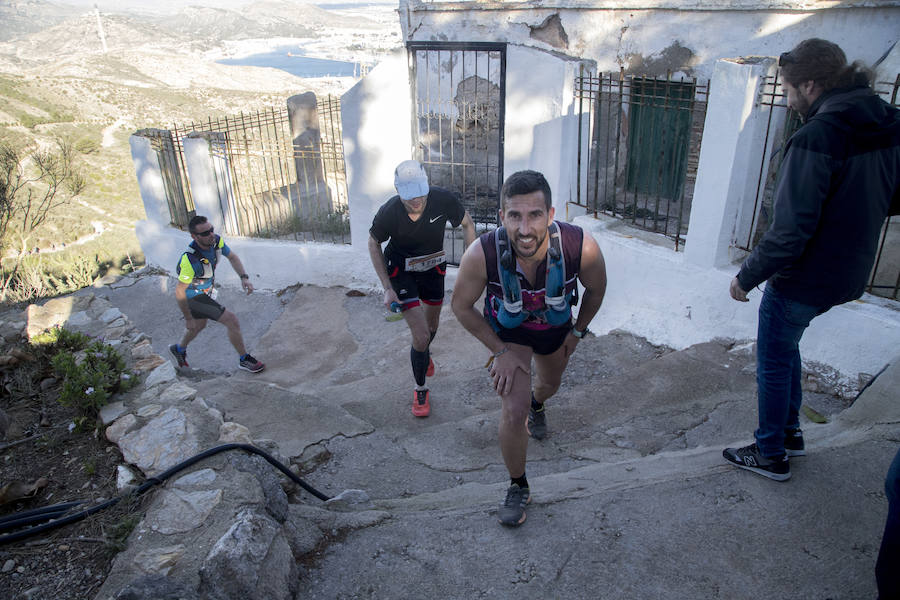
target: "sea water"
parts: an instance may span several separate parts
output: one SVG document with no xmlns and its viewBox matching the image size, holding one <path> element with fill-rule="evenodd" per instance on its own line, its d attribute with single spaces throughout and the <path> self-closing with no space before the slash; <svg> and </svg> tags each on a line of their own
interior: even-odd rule
<svg viewBox="0 0 900 600">
<path fill-rule="evenodd" d="M 227 65 L 234 65 L 278 68 L 298 77 L 325 77 L 329 76 L 342 77 L 351 77 L 359 75 L 360 67 L 359 63 L 326 59 L 307 57 L 303 55 L 303 50 L 295 46 L 280 46 L 263 53 L 259 53 L 239 58 L 221 59 L 215 62 Z"/>
</svg>

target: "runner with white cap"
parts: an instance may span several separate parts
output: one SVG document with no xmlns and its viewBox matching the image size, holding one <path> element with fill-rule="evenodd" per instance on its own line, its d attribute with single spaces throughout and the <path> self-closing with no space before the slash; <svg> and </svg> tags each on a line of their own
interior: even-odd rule
<svg viewBox="0 0 900 600">
<path fill-rule="evenodd" d="M 456 193 L 429 184 L 427 175 L 421 164 L 413 159 L 399 164 L 395 170 L 395 187 L 398 193 L 381 206 L 373 220 L 368 245 L 372 263 L 384 289 L 384 305 L 392 310 L 401 311 L 412 335 L 410 358 L 416 385 L 411 413 L 417 417 L 427 417 L 430 413 L 430 396 L 425 378 L 433 374 L 434 366 L 430 356 L 429 346 L 437 331 L 444 294 L 446 259 L 443 247 L 446 222 L 455 228 L 462 225 L 466 247 L 475 240 L 475 225 Z M 387 245 L 382 253 L 382 245 L 386 240 Z"/>
</svg>

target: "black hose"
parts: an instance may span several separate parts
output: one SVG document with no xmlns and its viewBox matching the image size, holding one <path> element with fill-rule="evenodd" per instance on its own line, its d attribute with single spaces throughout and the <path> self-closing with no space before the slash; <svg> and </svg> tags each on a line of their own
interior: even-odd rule
<svg viewBox="0 0 900 600">
<path fill-rule="evenodd" d="M 62 515 L 70 508 L 84 503 L 84 501 L 76 501 L 63 503 L 53 506 L 35 509 L 0 519 L 0 531 L 31 524 L 52 520 L 41 525 L 35 525 L 25 530 L 0 536 L 0 545 L 16 541 L 81 520 L 104 509 L 114 505 L 128 496 L 138 497 L 152 487 L 163 482 L 176 473 L 204 459 L 224 451 L 240 449 L 260 456 L 318 499 L 325 501 L 331 499 L 309 485 L 268 453 L 250 444 L 236 443 L 229 443 L 212 448 L 191 457 L 155 476 L 148 479 L 132 492 L 106 501 L 100 504 L 63 517 Z"/>
<path fill-rule="evenodd" d="M 43 507 L 21 512 L 3 517 L 0 517 L 0 532 L 4 529 L 6 524 L 12 521 L 47 514 L 64 512 L 73 507 L 85 503 L 85 501 L 71 501 L 47 507 Z"/>
</svg>

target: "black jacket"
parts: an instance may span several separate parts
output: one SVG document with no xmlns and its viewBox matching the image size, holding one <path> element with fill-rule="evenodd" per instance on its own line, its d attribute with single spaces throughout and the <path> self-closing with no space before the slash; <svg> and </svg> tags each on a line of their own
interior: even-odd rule
<svg viewBox="0 0 900 600">
<path fill-rule="evenodd" d="M 828 307 L 861 297 L 874 261 L 880 232 L 886 216 L 900 211 L 900 111 L 883 101 L 868 86 L 825 92 L 809 108 L 805 123 L 788 141 L 776 191 L 773 224 L 741 267 L 738 277 L 741 288 L 749 290 L 768 279 L 776 290 L 789 298 L 805 304 Z"/>
</svg>

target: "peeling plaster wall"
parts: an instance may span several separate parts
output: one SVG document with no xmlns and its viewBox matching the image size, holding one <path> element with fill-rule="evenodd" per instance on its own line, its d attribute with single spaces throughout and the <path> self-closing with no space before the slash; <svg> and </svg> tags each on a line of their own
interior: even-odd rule
<svg viewBox="0 0 900 600">
<path fill-rule="evenodd" d="M 711 2 L 702 4 L 686 2 L 529 2 L 507 3 L 443 2 L 404 2 L 400 4 L 401 21 L 409 40 L 480 41 L 504 42 L 559 52 L 575 57 L 595 60 L 600 71 L 618 71 L 621 66 L 636 74 L 665 75 L 666 71 L 707 79 L 711 77 L 715 62 L 718 58 L 755 55 L 776 56 L 808 37 L 821 37 L 839 43 L 851 60 L 876 61 L 900 36 L 900 1 L 869 2 Z"/>
</svg>

